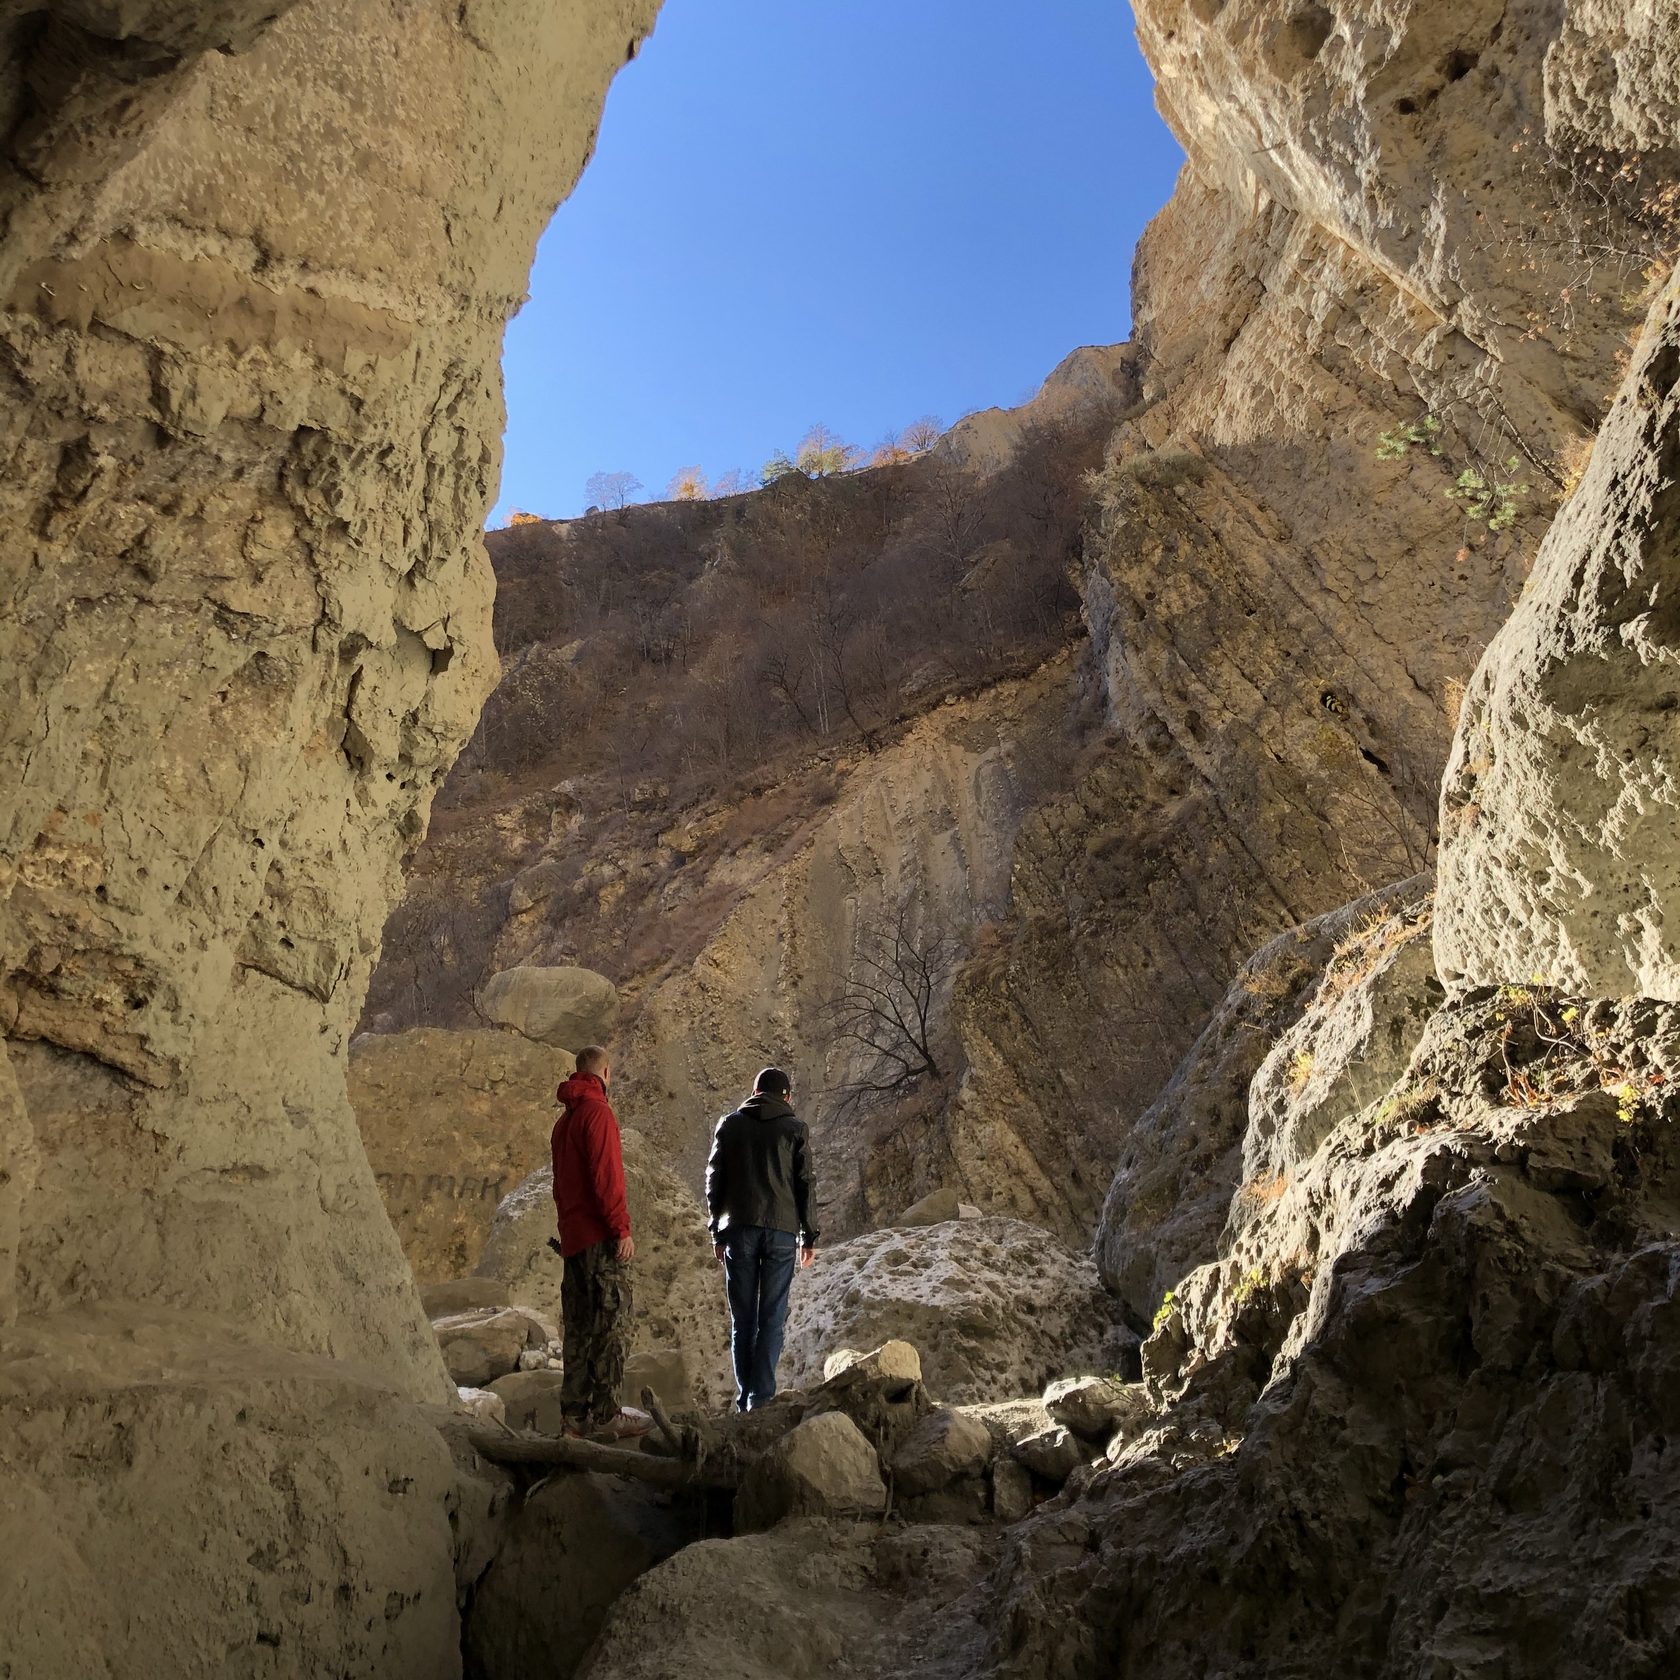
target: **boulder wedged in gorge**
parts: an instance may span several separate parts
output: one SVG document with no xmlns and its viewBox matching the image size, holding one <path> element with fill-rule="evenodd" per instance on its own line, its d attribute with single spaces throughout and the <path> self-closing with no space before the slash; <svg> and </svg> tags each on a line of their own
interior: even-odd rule
<svg viewBox="0 0 1680 1680">
<path fill-rule="evenodd" d="M 575 966 L 546 967 L 522 966 L 494 974 L 485 986 L 479 1005 L 483 1014 L 533 1040 L 574 1052 L 605 1039 L 618 1010 L 617 990 L 610 980 L 590 970 Z"/>
<path fill-rule="evenodd" d="M 31 1673 L 215 1673 L 262 1660 L 299 1672 L 455 1673 L 455 1612 L 445 1480 L 413 1402 L 452 1395 L 345 1101 L 344 1058 L 404 859 L 423 836 L 431 799 L 495 676 L 481 526 L 495 483 L 500 343 L 542 225 L 585 161 L 606 84 L 652 21 L 653 5 L 229 4 L 43 5 L 7 14 L 0 191 L 0 425 L 7 461 L 0 502 L 0 943 L 0 1321 L 50 1369 L 59 1344 L 33 1327 L 89 1311 L 219 1314 L 273 1355 L 345 1362 L 304 1389 L 144 1382 L 116 1389 L 107 1421 L 68 1407 L 58 1447 L 45 1413 L 7 1407 L 0 1443 L 40 1518 L 36 1545 L 5 1547 L 46 1594 L 0 1594 L 0 1650 L 37 1642 Z M 205 1513 L 196 1537 L 164 1517 L 188 1508 Z M 379 1385 L 379 1404 L 335 1397 Z"/>
<path fill-rule="evenodd" d="M 1672 601 L 1680 573 L 1680 282 L 1672 281 L 1635 348 L 1627 382 L 1596 443 L 1581 486 L 1551 528 L 1520 606 L 1485 655 L 1468 692 L 1442 799 L 1441 904 L 1435 946 L 1444 978 L 1462 984 L 1535 981 L 1579 993 L 1680 998 L 1680 842 L 1675 833 L 1680 810 L 1680 621 Z"/>
<path fill-rule="evenodd" d="M 819 1248 L 813 1267 L 795 1276 L 780 1380 L 789 1387 L 816 1388 L 829 1356 L 843 1349 L 871 1348 L 898 1337 L 917 1349 L 927 1388 L 944 1401 L 969 1402 L 1008 1399 L 1039 1392 L 1051 1378 L 1073 1368 L 1111 1372 L 1120 1363 L 1127 1338 L 1089 1260 L 1068 1250 L 1051 1233 L 1017 1220 L 983 1217 L 923 1227 L 888 1229 Z"/>
</svg>

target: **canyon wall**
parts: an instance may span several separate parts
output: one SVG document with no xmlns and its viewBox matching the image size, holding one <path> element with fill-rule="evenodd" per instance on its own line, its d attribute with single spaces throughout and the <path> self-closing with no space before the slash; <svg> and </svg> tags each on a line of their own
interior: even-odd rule
<svg viewBox="0 0 1680 1680">
<path fill-rule="evenodd" d="M 0 1323 L 6 1324 L 0 1456 L 34 1530 L 8 1537 L 5 1648 L 25 1629 L 34 1672 L 72 1672 L 244 1672 L 270 1647 L 284 1672 L 455 1672 L 446 1454 L 393 1398 L 441 1400 L 449 1391 L 344 1097 L 344 1055 L 403 864 L 495 674 L 481 525 L 496 482 L 501 330 L 521 299 L 536 235 L 589 156 L 605 86 L 653 22 L 649 4 L 106 4 L 7 6 L 0 357 L 6 469 L 0 500 L 0 1016 Z M 254 1537 L 222 1510 L 244 1482 L 272 1589 L 242 1598 Z M 341 1573 L 323 1562 L 337 1532 L 349 1597 L 294 1587 Z M 196 1516 L 153 1548 L 136 1543 L 177 1505 Z M 203 1584 L 203 1618 L 180 1614 L 189 1577 Z M 91 1484 L 75 1466 L 92 1452 L 108 1470 Z M 70 1612 L 82 1568 L 100 1581 Z"/>
</svg>

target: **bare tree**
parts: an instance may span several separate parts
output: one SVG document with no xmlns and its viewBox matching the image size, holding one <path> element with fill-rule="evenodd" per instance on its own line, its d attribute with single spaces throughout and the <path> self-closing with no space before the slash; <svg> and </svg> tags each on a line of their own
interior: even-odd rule
<svg viewBox="0 0 1680 1680">
<path fill-rule="evenodd" d="M 877 744 L 875 731 L 861 717 L 862 675 L 855 647 L 855 633 L 858 628 L 857 616 L 831 577 L 823 577 L 813 591 L 811 606 L 811 631 L 822 674 L 831 682 L 843 712 L 859 733 L 867 751 L 874 753 Z"/>
<path fill-rule="evenodd" d="M 840 1088 L 850 1101 L 903 1091 L 924 1077 L 944 1078 L 934 1044 L 934 1014 L 961 962 L 962 946 L 944 925 L 918 914 L 907 900 L 895 912 L 860 927 L 853 958 L 840 987 L 827 1007 L 830 1049 L 842 1049 L 858 1059 L 856 1074 Z"/>
<path fill-rule="evenodd" d="M 796 467 L 810 477 L 824 477 L 849 470 L 857 461 L 858 451 L 854 446 L 844 442 L 823 423 L 817 421 L 808 431 L 799 443 L 794 459 Z"/>
<path fill-rule="evenodd" d="M 586 481 L 586 495 L 590 503 L 604 509 L 623 509 L 634 494 L 642 489 L 641 482 L 627 471 L 593 473 Z"/>
<path fill-rule="evenodd" d="M 942 436 L 943 429 L 940 420 L 932 415 L 924 415 L 907 425 L 899 436 L 903 447 L 913 454 L 927 453 Z"/>
<path fill-rule="evenodd" d="M 681 468 L 670 480 L 665 491 L 665 499 L 675 501 L 700 501 L 708 498 L 708 488 L 702 468 L 698 464 Z"/>
</svg>

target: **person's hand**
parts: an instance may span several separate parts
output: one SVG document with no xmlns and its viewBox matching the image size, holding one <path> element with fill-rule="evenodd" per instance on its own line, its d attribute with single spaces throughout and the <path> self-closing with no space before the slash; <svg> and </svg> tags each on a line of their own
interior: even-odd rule
<svg viewBox="0 0 1680 1680">
<path fill-rule="evenodd" d="M 626 1235 L 617 1239 L 616 1250 L 616 1258 L 621 1261 L 629 1261 L 635 1258 L 635 1245 L 632 1235 Z"/>
<path fill-rule="evenodd" d="M 799 1260 L 800 1269 L 808 1268 L 813 1264 L 815 1256 L 815 1250 L 813 1246 L 806 1245 L 800 1249 Z"/>
<path fill-rule="evenodd" d="M 727 1258 L 727 1248 L 724 1242 L 714 1242 L 713 1249 L 715 1258 L 720 1263 L 726 1262 Z"/>
</svg>

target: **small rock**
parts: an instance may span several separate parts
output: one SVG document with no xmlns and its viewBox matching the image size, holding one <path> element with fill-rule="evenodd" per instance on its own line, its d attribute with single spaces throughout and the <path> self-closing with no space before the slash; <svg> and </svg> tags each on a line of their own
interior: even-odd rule
<svg viewBox="0 0 1680 1680">
<path fill-rule="evenodd" d="M 521 1370 L 498 1378 L 490 1386 L 490 1393 L 498 1398 L 505 1409 L 506 1420 L 514 1429 L 528 1429 L 556 1437 L 562 1433 L 564 1422 L 561 1397 L 564 1377 L 552 1371 Z"/>
<path fill-rule="evenodd" d="M 1133 1425 L 1150 1411 L 1141 1384 L 1127 1385 L 1100 1376 L 1082 1376 L 1061 1379 L 1050 1384 L 1042 1396 L 1046 1409 L 1056 1421 L 1080 1436 L 1093 1441 L 1106 1442 L 1115 1431 Z"/>
<path fill-rule="evenodd" d="M 846 1414 L 884 1458 L 889 1458 L 932 1407 L 920 1379 L 920 1361 L 916 1350 L 907 1343 L 892 1341 L 849 1361 L 811 1393 L 808 1410 L 811 1416 L 835 1411 Z"/>
<path fill-rule="evenodd" d="M 684 1411 L 693 1407 L 693 1385 L 688 1358 L 681 1349 L 656 1349 L 635 1353 L 626 1361 L 623 1392 L 626 1399 L 639 1403 L 643 1388 L 650 1388 L 668 1412 Z"/>
<path fill-rule="evenodd" d="M 461 1408 L 476 1419 L 486 1422 L 505 1422 L 504 1402 L 495 1392 L 471 1386 L 457 1386 L 457 1393 Z"/>
<path fill-rule="evenodd" d="M 922 1198 L 898 1216 L 892 1223 L 898 1227 L 925 1227 L 959 1218 L 961 1204 L 956 1190 L 941 1188 Z"/>
<path fill-rule="evenodd" d="M 1031 1476 L 1027 1468 L 1013 1457 L 996 1458 L 991 1467 L 993 1514 L 1006 1524 L 1020 1521 L 1030 1514 L 1033 1502 Z"/>
<path fill-rule="evenodd" d="M 983 1423 L 952 1408 L 936 1408 L 919 1421 L 894 1452 L 891 1463 L 896 1486 L 908 1495 L 930 1494 L 962 1479 L 981 1476 L 993 1455 L 992 1435 Z"/>
<path fill-rule="evenodd" d="M 923 1376 L 919 1353 L 911 1344 L 901 1340 L 888 1340 L 865 1355 L 845 1350 L 830 1356 L 824 1367 L 825 1382 L 855 1368 L 860 1374 L 887 1379 L 919 1382 Z"/>
<path fill-rule="evenodd" d="M 1080 1445 L 1070 1431 L 1060 1425 L 1016 1443 L 1012 1449 L 1013 1455 L 1033 1473 L 1057 1484 L 1064 1482 L 1085 1459 Z"/>
<path fill-rule="evenodd" d="M 748 1470 L 734 1504 L 737 1534 L 766 1530 L 789 1516 L 841 1516 L 879 1513 L 887 1507 L 887 1491 L 876 1452 L 854 1423 L 841 1412 L 831 1412 L 808 1418 L 769 1448 Z"/>
<path fill-rule="evenodd" d="M 521 1373 L 547 1369 L 549 1362 L 549 1356 L 545 1349 L 541 1350 L 527 1348 L 519 1354 L 518 1369 Z"/>
<path fill-rule="evenodd" d="M 446 1367 L 455 1383 L 462 1386 L 480 1388 L 518 1368 L 521 1354 L 527 1348 L 534 1329 L 531 1315 L 519 1309 L 505 1308 L 462 1313 L 438 1321 L 433 1326 Z"/>
</svg>

